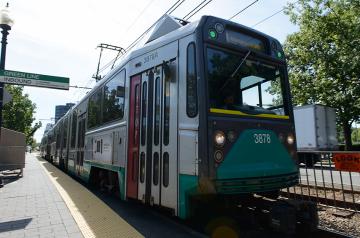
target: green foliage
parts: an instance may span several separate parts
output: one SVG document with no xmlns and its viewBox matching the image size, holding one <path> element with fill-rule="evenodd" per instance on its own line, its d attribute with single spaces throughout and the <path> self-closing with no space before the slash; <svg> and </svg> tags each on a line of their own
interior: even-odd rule
<svg viewBox="0 0 360 238">
<path fill-rule="evenodd" d="M 341 125 L 337 124 L 336 127 L 337 135 L 337 139 L 339 144 L 344 144 L 345 142 L 345 140 L 342 127 Z"/>
<path fill-rule="evenodd" d="M 4 105 L 3 112 L 3 127 L 24 133 L 26 136 L 26 143 L 29 145 L 33 144 L 33 136 L 37 129 L 41 128 L 41 122 L 37 122 L 33 127 L 32 124 L 35 119 L 32 115 L 35 113 L 36 105 L 32 103 L 27 94 L 23 95 L 23 87 L 6 85 L 6 89 L 12 96 L 12 101 Z"/>
<path fill-rule="evenodd" d="M 360 0 L 301 0 L 293 4 L 289 4 L 286 12 L 293 23 L 299 26 L 299 31 L 287 37 L 284 48 L 288 58 L 289 72 L 291 82 L 294 104 L 298 105 L 316 103 L 323 104 L 337 109 L 338 124 L 343 128 L 345 140 L 347 147 L 351 147 L 351 124 L 355 121 L 359 121 L 360 109 Z"/>
<path fill-rule="evenodd" d="M 355 143 L 360 144 L 360 128 L 353 128 L 351 137 L 352 139 L 352 141 L 355 145 Z"/>
</svg>

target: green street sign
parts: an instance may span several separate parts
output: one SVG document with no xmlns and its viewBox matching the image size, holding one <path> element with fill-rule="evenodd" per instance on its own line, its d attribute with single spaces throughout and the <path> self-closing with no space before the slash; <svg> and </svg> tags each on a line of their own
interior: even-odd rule
<svg viewBox="0 0 360 238">
<path fill-rule="evenodd" d="M 0 70 L 0 82 L 2 82 L 8 84 L 22 85 L 27 86 L 42 87 L 67 90 L 69 89 L 69 78 L 54 76 L 45 75 L 23 72 L 7 70 Z"/>
</svg>

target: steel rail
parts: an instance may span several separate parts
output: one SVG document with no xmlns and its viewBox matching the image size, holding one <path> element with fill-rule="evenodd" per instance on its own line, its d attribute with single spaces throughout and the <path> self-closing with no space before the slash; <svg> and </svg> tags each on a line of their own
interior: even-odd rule
<svg viewBox="0 0 360 238">
<path fill-rule="evenodd" d="M 315 234 L 317 235 L 312 237 L 327 238 L 355 238 L 355 236 L 353 236 L 340 232 L 334 230 L 330 230 L 322 227 L 320 227 L 316 230 L 318 230 Z"/>
<path fill-rule="evenodd" d="M 297 199 L 303 199 L 301 196 L 307 197 L 309 201 L 316 202 L 321 205 L 332 207 L 335 207 L 331 205 L 329 205 L 334 203 L 334 200 L 329 198 L 319 197 L 317 197 L 313 195 L 307 196 L 309 195 L 303 195 L 296 193 L 280 191 L 280 195 L 288 198 Z M 355 204 L 352 202 L 345 201 L 341 200 L 336 200 L 336 207 L 348 210 L 352 210 L 352 211 L 356 212 L 360 211 L 360 204 Z"/>
</svg>

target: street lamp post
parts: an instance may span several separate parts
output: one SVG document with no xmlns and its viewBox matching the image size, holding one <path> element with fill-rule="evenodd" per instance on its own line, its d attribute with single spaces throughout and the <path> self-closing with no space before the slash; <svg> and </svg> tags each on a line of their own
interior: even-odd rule
<svg viewBox="0 0 360 238">
<path fill-rule="evenodd" d="M 7 3 L 5 8 L 3 8 L 0 12 L 0 28 L 2 29 L 1 33 L 2 33 L 1 47 L 0 66 L 0 70 L 4 70 L 5 68 L 6 49 L 7 41 L 7 36 L 12 27 L 14 22 L 12 18 L 10 17 L 8 7 L 9 9 L 9 4 Z M 3 99 L 4 87 L 4 83 L 0 82 L 0 141 L 1 139 L 1 133 L 2 119 Z"/>
<path fill-rule="evenodd" d="M 0 13 L 0 27 L 2 30 L 1 50 L 0 63 L 0 70 L 4 70 L 5 68 L 6 47 L 7 43 L 7 36 L 9 33 L 14 22 L 10 17 L 9 14 L 9 9 L 8 11 L 9 4 L 7 3 L 6 7 L 1 10 Z M 1 137 L 2 117 L 3 101 L 4 83 L 0 82 L 0 140 L 1 142 Z M 4 186 L 3 185 L 1 174 L 0 175 L 0 187 Z"/>
</svg>

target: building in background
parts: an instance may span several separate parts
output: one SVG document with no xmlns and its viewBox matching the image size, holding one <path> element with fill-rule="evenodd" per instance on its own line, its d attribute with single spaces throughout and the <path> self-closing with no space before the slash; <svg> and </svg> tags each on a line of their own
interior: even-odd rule
<svg viewBox="0 0 360 238">
<path fill-rule="evenodd" d="M 76 104 L 72 103 L 68 103 L 65 105 L 57 105 L 55 108 L 55 123 L 57 123 L 57 122 L 61 117 L 65 115 L 68 110 Z"/>
</svg>

